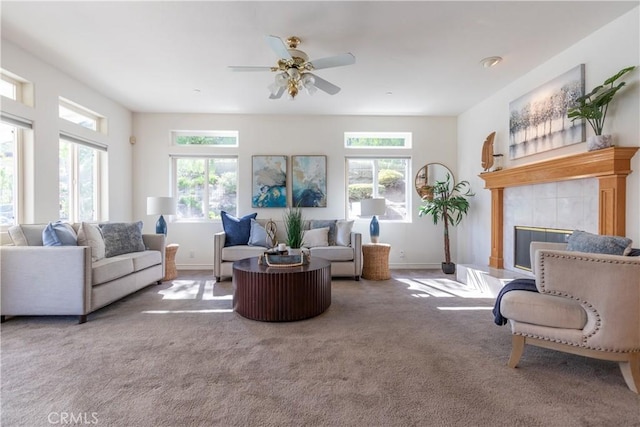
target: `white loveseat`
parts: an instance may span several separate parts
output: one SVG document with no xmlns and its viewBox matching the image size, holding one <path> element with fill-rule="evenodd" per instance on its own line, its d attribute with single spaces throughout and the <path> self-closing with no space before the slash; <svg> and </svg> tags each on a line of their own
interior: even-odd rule
<svg viewBox="0 0 640 427">
<path fill-rule="evenodd" d="M 6 245 L 0 247 L 1 320 L 5 321 L 5 316 L 36 315 L 78 315 L 80 324 L 86 322 L 88 314 L 155 282 L 161 283 L 164 273 L 165 249 L 165 236 L 161 234 L 142 235 L 145 250 L 117 255 L 112 257 L 92 261 L 92 249 L 88 246 L 43 246 L 42 233 L 47 224 L 18 225 L 22 239 L 13 239 L 19 246 Z M 80 225 L 75 223 L 73 227 L 77 232 Z"/>
<path fill-rule="evenodd" d="M 359 282 L 362 269 L 362 233 L 350 232 L 349 246 L 332 245 L 307 248 L 311 257 L 325 258 L 331 262 L 331 277 L 350 277 Z M 214 234 L 214 275 L 217 282 L 226 277 L 231 277 L 233 262 L 246 258 L 257 257 L 263 253 L 267 248 L 259 246 L 239 245 L 225 247 L 225 231 Z M 281 221 L 274 221 L 277 227 L 276 238 L 278 242 L 286 242 L 285 224 Z M 264 227 L 268 220 L 258 219 L 257 222 Z M 313 224 L 313 220 L 305 222 L 307 230 Z"/>
</svg>

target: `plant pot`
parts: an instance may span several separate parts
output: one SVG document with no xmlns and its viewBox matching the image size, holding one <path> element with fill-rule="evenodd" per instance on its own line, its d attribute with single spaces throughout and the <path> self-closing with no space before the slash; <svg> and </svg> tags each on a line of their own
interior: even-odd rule
<svg viewBox="0 0 640 427">
<path fill-rule="evenodd" d="M 454 274 L 456 269 L 456 267 L 455 263 L 450 263 L 442 262 L 441 266 L 442 270 L 445 274 Z"/>
<path fill-rule="evenodd" d="M 613 140 L 612 135 L 595 135 L 587 138 L 587 145 L 588 151 L 593 151 L 602 149 L 610 147 L 613 145 Z"/>
<path fill-rule="evenodd" d="M 301 248 L 292 248 L 288 247 L 288 255 L 300 255 L 302 251 Z"/>
</svg>

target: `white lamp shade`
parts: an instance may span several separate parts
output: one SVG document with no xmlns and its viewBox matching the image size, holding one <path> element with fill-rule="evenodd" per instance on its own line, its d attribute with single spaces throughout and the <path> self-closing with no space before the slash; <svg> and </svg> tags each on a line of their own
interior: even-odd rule
<svg viewBox="0 0 640 427">
<path fill-rule="evenodd" d="M 175 198 L 171 197 L 147 197 L 147 215 L 172 215 L 176 213 L 176 203 Z"/>
<path fill-rule="evenodd" d="M 369 199 L 361 199 L 361 216 L 365 216 L 384 215 L 386 212 L 386 202 L 384 198 L 373 198 Z"/>
</svg>

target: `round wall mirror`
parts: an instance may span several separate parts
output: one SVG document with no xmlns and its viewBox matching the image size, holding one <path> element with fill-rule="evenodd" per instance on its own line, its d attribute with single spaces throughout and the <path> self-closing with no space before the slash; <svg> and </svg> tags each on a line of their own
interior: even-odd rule
<svg viewBox="0 0 640 427">
<path fill-rule="evenodd" d="M 446 181 L 447 174 L 451 176 L 450 180 L 452 184 L 455 182 L 454 176 L 450 169 L 439 163 L 428 163 L 419 170 L 415 178 L 415 187 L 417 192 L 420 197 L 429 199 L 433 197 L 433 186 L 438 181 Z"/>
</svg>

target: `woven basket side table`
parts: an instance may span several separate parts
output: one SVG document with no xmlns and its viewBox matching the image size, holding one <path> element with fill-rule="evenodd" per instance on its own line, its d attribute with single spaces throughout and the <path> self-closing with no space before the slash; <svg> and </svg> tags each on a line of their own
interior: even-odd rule
<svg viewBox="0 0 640 427">
<path fill-rule="evenodd" d="M 362 277 L 371 280 L 386 280 L 391 278 L 389 267 L 389 255 L 391 247 L 389 244 L 378 243 L 374 244 L 362 244 L 363 260 L 363 266 Z"/>
<path fill-rule="evenodd" d="M 177 278 L 177 272 L 175 260 L 176 254 L 179 248 L 179 244 L 168 244 L 165 249 L 165 275 L 162 281 L 168 281 Z"/>
</svg>

